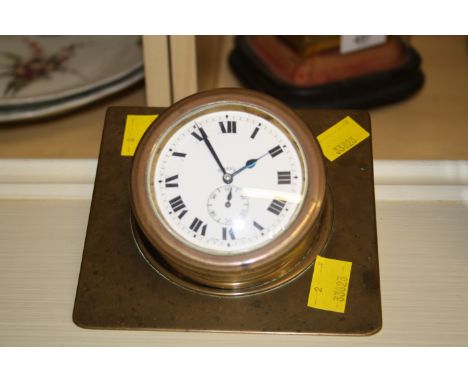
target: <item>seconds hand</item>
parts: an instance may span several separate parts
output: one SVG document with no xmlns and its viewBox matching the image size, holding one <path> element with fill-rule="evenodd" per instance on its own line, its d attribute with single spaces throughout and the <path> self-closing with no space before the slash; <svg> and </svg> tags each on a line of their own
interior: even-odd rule
<svg viewBox="0 0 468 382">
<path fill-rule="evenodd" d="M 225 203 L 225 207 L 227 208 L 231 207 L 231 203 L 230 202 L 232 198 L 232 185 L 230 189 L 230 190 L 227 196 L 227 202 Z"/>
</svg>

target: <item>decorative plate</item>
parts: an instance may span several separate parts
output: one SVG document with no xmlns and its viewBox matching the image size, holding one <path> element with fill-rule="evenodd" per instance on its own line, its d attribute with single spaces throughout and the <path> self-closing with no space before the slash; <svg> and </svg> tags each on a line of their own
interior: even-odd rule
<svg viewBox="0 0 468 382">
<path fill-rule="evenodd" d="M 42 118 L 63 113 L 80 107 L 120 91 L 136 83 L 144 78 L 144 72 L 142 68 L 139 69 L 118 80 L 103 86 L 90 90 L 84 92 L 77 95 L 64 98 L 59 100 L 37 104 L 31 104 L 20 107 L 13 106 L 8 108 L 0 108 L 0 123 L 23 121 Z"/>
<path fill-rule="evenodd" d="M 4 36 L 0 38 L 0 109 L 54 101 L 79 94 L 114 83 L 142 67 L 142 59 L 141 38 L 136 36 Z"/>
</svg>

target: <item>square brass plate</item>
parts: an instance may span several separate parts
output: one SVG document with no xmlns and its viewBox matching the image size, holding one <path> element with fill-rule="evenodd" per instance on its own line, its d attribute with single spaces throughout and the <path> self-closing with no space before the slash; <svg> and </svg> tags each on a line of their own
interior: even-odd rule
<svg viewBox="0 0 468 382">
<path fill-rule="evenodd" d="M 161 114 L 164 108 L 114 107 L 108 110 L 105 123 L 73 315 L 74 322 L 83 328 L 186 331 L 268 332 L 364 335 L 375 333 L 381 328 L 382 320 L 378 261 L 371 139 L 367 139 L 333 162 L 326 160 L 327 182 L 331 190 L 334 206 L 333 226 L 330 239 L 321 256 L 353 262 L 345 314 L 309 308 L 307 303 L 313 270 L 313 266 L 292 281 L 268 292 L 240 297 L 216 297 L 187 290 L 167 280 L 149 266 L 137 248 L 132 235 L 129 192 L 132 158 L 120 155 L 127 114 Z M 298 110 L 316 136 L 346 116 L 350 117 L 371 133 L 368 113 L 362 111 L 332 110 Z"/>
</svg>

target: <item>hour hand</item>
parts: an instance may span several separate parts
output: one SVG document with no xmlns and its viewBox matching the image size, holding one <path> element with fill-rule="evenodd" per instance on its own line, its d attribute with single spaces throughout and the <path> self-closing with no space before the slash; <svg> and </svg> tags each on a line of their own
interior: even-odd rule
<svg viewBox="0 0 468 382">
<path fill-rule="evenodd" d="M 244 166 L 240 168 L 232 174 L 233 177 L 246 169 L 255 167 L 256 164 L 258 160 L 262 159 L 264 157 L 269 153 L 267 151 L 267 153 L 255 159 L 251 159 L 247 160 L 245 165 Z"/>
</svg>

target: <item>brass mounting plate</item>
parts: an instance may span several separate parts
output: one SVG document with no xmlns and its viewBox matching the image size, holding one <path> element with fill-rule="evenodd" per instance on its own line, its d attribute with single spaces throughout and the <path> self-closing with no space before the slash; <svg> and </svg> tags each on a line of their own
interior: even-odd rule
<svg viewBox="0 0 468 382">
<path fill-rule="evenodd" d="M 297 333 L 351 335 L 367 335 L 375 333 L 381 328 L 382 320 L 375 209 L 371 139 L 367 139 L 333 162 L 326 161 L 327 182 L 333 199 L 333 227 L 327 244 L 321 256 L 353 262 L 345 314 L 309 308 L 307 302 L 313 271 L 313 266 L 291 281 L 267 292 L 241 296 L 218 296 L 201 293 L 181 287 L 155 271 L 145 259 L 135 242 L 131 226 L 130 191 L 130 172 L 133 158 L 120 155 L 127 115 L 142 115 L 161 114 L 165 109 L 138 107 L 112 107 L 107 111 L 102 141 L 73 315 L 74 322 L 82 328 L 109 329 L 186 331 Z M 348 115 L 371 134 L 368 112 L 349 110 L 296 110 L 308 124 L 315 137 Z"/>
</svg>

